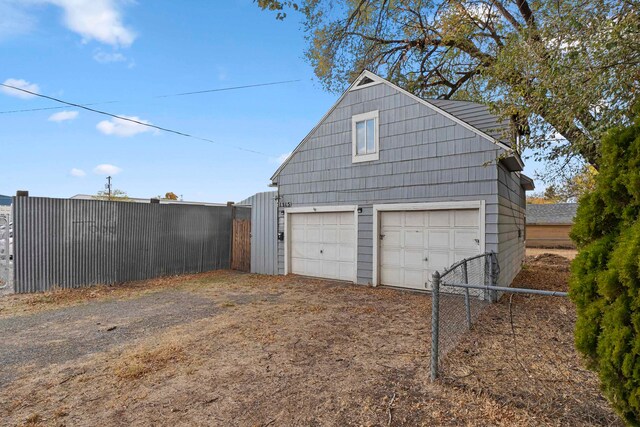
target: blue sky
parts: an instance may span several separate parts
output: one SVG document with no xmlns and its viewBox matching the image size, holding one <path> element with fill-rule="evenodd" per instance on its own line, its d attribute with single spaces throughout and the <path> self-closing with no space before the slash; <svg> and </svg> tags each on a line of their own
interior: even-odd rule
<svg viewBox="0 0 640 427">
<path fill-rule="evenodd" d="M 238 201 L 259 191 L 264 191 L 282 156 L 291 151 L 332 105 L 339 95 L 323 91 L 304 58 L 305 40 L 298 17 L 291 13 L 285 21 L 277 21 L 271 13 L 261 11 L 252 0 L 178 2 L 166 0 L 143 1 L 89 0 L 0 0 L 0 81 L 31 88 L 40 93 L 78 103 L 120 101 L 93 107 L 217 141 L 210 143 L 120 123 L 110 118 L 75 108 L 0 114 L 0 194 L 13 194 L 23 188 L 35 196 L 68 197 L 78 193 L 93 194 L 104 188 L 106 174 L 112 174 L 115 187 L 134 197 L 150 197 L 172 191 L 188 200 L 220 202 Z M 54 102 L 0 91 L 0 112 L 60 106 Z M 180 97 L 156 98 L 160 95 L 280 81 L 301 80 L 294 83 Z M 235 147 L 258 151 L 263 155 L 244 151 Z"/>
</svg>

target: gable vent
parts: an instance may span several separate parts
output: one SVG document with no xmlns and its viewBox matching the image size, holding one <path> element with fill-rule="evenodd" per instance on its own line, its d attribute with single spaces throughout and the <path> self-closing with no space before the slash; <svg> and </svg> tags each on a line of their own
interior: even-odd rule
<svg viewBox="0 0 640 427">
<path fill-rule="evenodd" d="M 370 78 L 365 76 L 358 84 L 357 86 L 361 86 L 372 83 L 375 81 Z"/>
</svg>

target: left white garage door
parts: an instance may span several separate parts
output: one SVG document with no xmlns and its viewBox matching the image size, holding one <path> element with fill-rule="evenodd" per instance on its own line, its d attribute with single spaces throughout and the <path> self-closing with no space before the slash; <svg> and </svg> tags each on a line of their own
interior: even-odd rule
<svg viewBox="0 0 640 427">
<path fill-rule="evenodd" d="M 354 281 L 356 269 L 356 224 L 353 212 L 316 212 L 312 213 L 294 213 L 289 215 L 290 227 L 290 273 L 314 277 Z"/>
</svg>

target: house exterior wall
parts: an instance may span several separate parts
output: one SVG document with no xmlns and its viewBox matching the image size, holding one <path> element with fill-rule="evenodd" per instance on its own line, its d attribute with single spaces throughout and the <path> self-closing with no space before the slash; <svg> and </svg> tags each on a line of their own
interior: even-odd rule
<svg viewBox="0 0 640 427">
<path fill-rule="evenodd" d="M 501 238 L 512 238 L 513 232 L 498 226 L 502 217 L 510 215 L 524 218 L 524 197 L 521 206 L 504 202 L 499 193 L 499 166 L 495 163 L 502 149 L 459 124 L 386 84 L 380 84 L 348 92 L 334 109 L 299 148 L 276 177 L 281 205 L 295 207 L 337 205 L 356 205 L 363 210 L 358 216 L 357 282 L 363 284 L 371 283 L 373 274 L 373 204 L 485 200 L 485 251 L 499 251 Z M 375 110 L 379 110 L 379 127 L 380 147 L 379 160 L 352 164 L 351 116 Z M 278 266 L 280 275 L 284 272 L 285 241 L 278 241 Z M 278 231 L 284 231 L 284 207 L 278 208 Z M 505 243 L 502 248 L 516 255 L 524 250 Z M 514 183 L 519 178 L 507 172 Z M 509 209 L 515 209 L 518 213 L 510 213 Z M 501 179 L 506 179 L 503 172 Z"/>
<path fill-rule="evenodd" d="M 526 194 L 520 183 L 520 178 L 518 174 L 508 172 L 502 165 L 498 163 L 498 222 L 497 226 L 498 238 L 498 261 L 500 268 L 498 284 L 502 286 L 509 286 L 520 270 L 525 257 L 525 231 L 526 209 Z"/>
<path fill-rule="evenodd" d="M 238 203 L 239 206 L 251 206 L 251 273 L 276 275 L 278 273 L 277 252 L 277 208 L 276 191 L 258 193 Z"/>
<path fill-rule="evenodd" d="M 526 239 L 526 246 L 534 248 L 569 248 L 573 249 L 576 247 L 574 242 L 571 240 L 570 235 L 572 224 L 528 224 L 526 230 L 527 234 Z"/>
</svg>

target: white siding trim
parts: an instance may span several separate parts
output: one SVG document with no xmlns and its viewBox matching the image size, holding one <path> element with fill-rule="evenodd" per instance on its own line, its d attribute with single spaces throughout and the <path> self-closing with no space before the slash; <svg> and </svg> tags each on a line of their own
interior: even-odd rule
<svg viewBox="0 0 640 427">
<path fill-rule="evenodd" d="M 485 206 L 485 200 L 479 200 L 475 201 L 432 202 L 420 203 L 407 203 L 373 204 L 373 257 L 372 286 L 379 286 L 379 256 L 380 234 L 380 212 L 391 211 L 410 211 L 415 210 L 419 211 L 430 210 L 476 209 L 479 211 L 479 232 L 480 248 L 482 252 L 486 252 L 485 236 L 486 234 L 485 228 L 486 223 Z"/>
<path fill-rule="evenodd" d="M 346 205 L 344 206 L 316 206 L 289 208 L 284 208 L 284 228 L 285 232 L 284 247 L 284 276 L 290 273 L 289 269 L 290 239 L 289 217 L 291 214 L 302 213 L 342 212 L 353 212 L 354 216 L 355 242 L 354 272 L 353 283 L 357 283 L 358 265 L 358 205 Z"/>
</svg>

